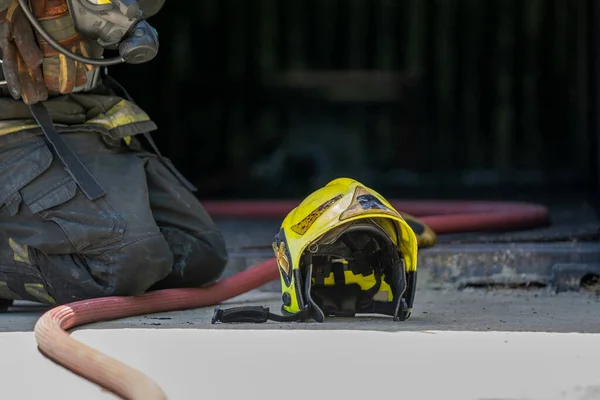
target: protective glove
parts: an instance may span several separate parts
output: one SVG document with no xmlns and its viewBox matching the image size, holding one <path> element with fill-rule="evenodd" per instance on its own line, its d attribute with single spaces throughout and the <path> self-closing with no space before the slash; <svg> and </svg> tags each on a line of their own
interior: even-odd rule
<svg viewBox="0 0 600 400">
<path fill-rule="evenodd" d="M 8 8 L 0 12 L 0 48 L 2 52 L 2 66 L 5 79 L 11 96 L 16 99 L 22 98 L 26 104 L 33 104 L 47 99 L 48 93 L 40 66 L 43 61 L 43 55 L 36 42 L 32 27 L 15 0 L 14 0 Z"/>
<path fill-rule="evenodd" d="M 76 31 L 65 0 L 31 0 L 32 12 L 47 32 L 51 36 L 66 49 L 83 56 L 90 57 L 91 49 L 91 43 L 85 39 Z M 84 85 L 87 81 L 86 71 L 93 71 L 96 67 L 76 61 L 62 54 L 56 50 L 38 34 L 37 39 L 44 58 L 43 65 L 43 72 L 44 80 L 50 94 L 68 94 L 73 92 L 74 88 Z"/>
</svg>

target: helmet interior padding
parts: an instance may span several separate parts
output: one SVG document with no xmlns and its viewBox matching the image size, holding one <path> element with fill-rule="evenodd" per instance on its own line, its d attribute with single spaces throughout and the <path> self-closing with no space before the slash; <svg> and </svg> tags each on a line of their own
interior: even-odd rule
<svg viewBox="0 0 600 400">
<path fill-rule="evenodd" d="M 405 270 L 402 260 L 402 256 L 382 229 L 375 224 L 351 224 L 335 241 L 321 244 L 317 242 L 305 253 L 303 269 L 304 280 L 308 278 L 307 271 L 311 273 L 309 281 L 305 287 L 305 295 L 315 312 L 315 319 L 319 320 L 326 316 L 352 317 L 359 313 L 375 312 L 396 316 L 402 296 L 406 290 Z"/>
</svg>

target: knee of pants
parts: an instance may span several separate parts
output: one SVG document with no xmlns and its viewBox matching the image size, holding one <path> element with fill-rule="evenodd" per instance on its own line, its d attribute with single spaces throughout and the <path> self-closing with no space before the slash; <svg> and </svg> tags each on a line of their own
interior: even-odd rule
<svg viewBox="0 0 600 400">
<path fill-rule="evenodd" d="M 206 233 L 200 237 L 193 237 L 191 240 L 193 250 L 187 260 L 187 267 L 180 271 L 183 285 L 205 286 L 218 280 L 223 273 L 228 262 L 228 254 L 224 238 L 219 231 L 215 230 L 209 234 Z"/>
<path fill-rule="evenodd" d="M 211 240 L 207 242 L 212 252 L 212 256 L 209 262 L 211 268 L 208 268 L 207 283 L 213 282 L 220 278 L 220 277 L 224 271 L 229 259 L 227 250 L 224 238 L 220 232 L 216 232 L 216 233 L 212 235 Z"/>
<path fill-rule="evenodd" d="M 158 235 L 139 240 L 101 257 L 101 261 L 107 265 L 110 276 L 105 289 L 105 296 L 137 296 L 148 290 L 153 284 L 167 276 L 171 271 L 173 264 L 173 255 L 166 241 L 162 235 Z"/>
<path fill-rule="evenodd" d="M 228 262 L 228 255 L 224 239 L 220 232 L 214 231 L 209 233 L 205 232 L 201 235 L 192 235 L 176 228 L 163 228 L 163 234 L 170 245 L 174 258 L 174 265 L 171 273 L 167 278 L 156 285 L 152 289 L 182 287 L 201 287 L 212 283 L 220 278 Z"/>
</svg>

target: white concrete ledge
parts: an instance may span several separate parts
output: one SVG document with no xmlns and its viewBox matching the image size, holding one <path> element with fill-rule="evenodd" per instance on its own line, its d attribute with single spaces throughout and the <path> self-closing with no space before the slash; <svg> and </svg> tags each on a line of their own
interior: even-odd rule
<svg viewBox="0 0 600 400">
<path fill-rule="evenodd" d="M 598 369 L 600 334 L 504 332 L 413 331 L 409 332 L 274 330 L 133 329 L 77 330 L 74 337 L 146 373 L 159 382 L 172 400 L 258 399 L 262 400 L 351 399 L 439 399 L 473 400 L 490 399 L 588 400 L 600 398 L 600 376 Z M 111 399 L 115 397 L 47 360 L 38 352 L 32 332 L 0 334 L 2 389 L 2 399 Z"/>
</svg>

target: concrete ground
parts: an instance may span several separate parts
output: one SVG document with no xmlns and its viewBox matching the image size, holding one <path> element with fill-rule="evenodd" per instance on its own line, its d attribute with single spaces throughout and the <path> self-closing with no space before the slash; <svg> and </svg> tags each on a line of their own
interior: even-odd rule
<svg viewBox="0 0 600 400">
<path fill-rule="evenodd" d="M 426 330 L 471 331 L 511 331 L 600 333 L 600 297 L 583 293 L 569 293 L 553 294 L 545 289 L 515 290 L 487 290 L 472 289 L 462 291 L 424 288 L 420 288 L 416 296 L 414 312 L 406 322 L 394 322 L 386 317 L 370 316 L 351 319 L 330 319 L 325 323 L 308 322 L 304 323 L 279 323 L 271 322 L 260 324 L 210 324 L 214 307 L 155 314 L 87 325 L 82 330 L 96 329 L 100 330 L 138 328 L 165 329 L 252 329 L 335 330 L 420 331 Z M 23 302 L 8 313 L 0 316 L 0 332 L 23 332 L 32 331 L 36 321 L 46 308 Z M 280 313 L 280 293 L 255 291 L 226 302 L 221 307 L 240 305 L 260 305 L 270 307 L 271 312 Z"/>
<path fill-rule="evenodd" d="M 511 291 L 503 290 L 439 290 L 423 287 L 418 293 L 413 316 L 405 322 L 394 322 L 384 317 L 363 317 L 352 319 L 330 319 L 325 323 L 210 324 L 213 307 L 136 317 L 88 325 L 73 332 L 75 338 L 142 371 L 158 382 L 172 399 L 275 399 L 283 396 L 287 399 L 321 398 L 334 395 L 344 399 L 374 398 L 393 393 L 415 399 L 540 399 L 568 399 L 579 400 L 600 399 L 600 377 L 597 366 L 600 343 L 600 296 L 583 293 L 552 294 L 544 289 Z M 3 379 L 3 399 L 112 399 L 116 397 L 44 358 L 37 350 L 32 328 L 44 309 L 28 303 L 21 303 L 0 317 L 0 369 Z M 253 304 L 269 306 L 275 312 L 280 311 L 279 293 L 255 291 L 226 302 L 222 307 Z"/>
</svg>

